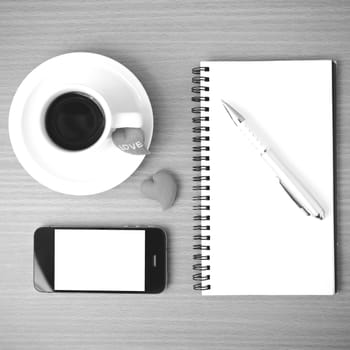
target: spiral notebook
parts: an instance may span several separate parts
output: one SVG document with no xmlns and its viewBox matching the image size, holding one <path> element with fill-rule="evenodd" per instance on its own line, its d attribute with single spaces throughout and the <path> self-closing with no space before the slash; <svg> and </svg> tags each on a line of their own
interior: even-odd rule
<svg viewBox="0 0 350 350">
<path fill-rule="evenodd" d="M 306 60 L 302 61 L 267 61 L 201 62 L 200 67 L 193 69 L 193 106 L 194 196 L 194 289 L 201 290 L 203 295 L 329 295 L 335 293 L 335 272 L 334 143 L 334 119 L 333 115 L 334 77 L 334 63 L 330 60 Z M 317 198 L 327 214 L 325 219 L 321 220 L 308 216 L 291 200 L 253 147 L 240 135 L 223 107 L 221 100 L 225 100 L 246 117 L 252 130 L 269 145 L 282 161 Z"/>
</svg>

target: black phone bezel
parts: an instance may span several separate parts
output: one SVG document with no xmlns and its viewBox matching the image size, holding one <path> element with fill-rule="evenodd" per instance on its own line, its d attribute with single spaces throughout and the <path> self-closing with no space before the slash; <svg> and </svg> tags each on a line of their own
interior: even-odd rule
<svg viewBox="0 0 350 350">
<path fill-rule="evenodd" d="M 166 286 L 166 234 L 161 228 L 155 227 L 106 227 L 102 228 L 90 227 L 53 227 L 41 227 L 36 230 L 34 234 L 34 264 L 33 281 L 35 289 L 41 292 L 45 291 L 37 287 L 35 275 L 39 268 L 51 290 L 45 290 L 46 292 L 81 293 L 119 293 L 152 294 L 162 292 Z M 54 253 L 55 249 L 54 244 L 54 233 L 56 229 L 83 230 L 145 230 L 145 291 L 110 291 L 100 290 L 96 291 L 86 290 L 54 290 Z M 156 255 L 156 265 L 154 265 L 154 255 Z"/>
</svg>

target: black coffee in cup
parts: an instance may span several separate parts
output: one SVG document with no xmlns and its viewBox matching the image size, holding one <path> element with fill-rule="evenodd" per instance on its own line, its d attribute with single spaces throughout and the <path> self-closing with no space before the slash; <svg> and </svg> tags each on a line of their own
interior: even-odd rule
<svg viewBox="0 0 350 350">
<path fill-rule="evenodd" d="M 45 117 L 45 125 L 48 135 L 55 144 L 64 149 L 74 151 L 83 150 L 93 145 L 102 136 L 105 126 L 105 118 L 100 106 L 95 102 L 93 98 L 85 94 L 78 92 L 70 92 L 61 95 L 52 101 L 47 110 Z"/>
</svg>

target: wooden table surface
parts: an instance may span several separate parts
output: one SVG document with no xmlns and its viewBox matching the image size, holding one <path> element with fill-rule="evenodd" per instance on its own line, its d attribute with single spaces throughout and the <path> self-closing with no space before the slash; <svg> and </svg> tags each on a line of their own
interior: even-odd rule
<svg viewBox="0 0 350 350">
<path fill-rule="evenodd" d="M 44 349 L 188 349 L 350 349 L 350 343 L 350 118 L 350 1 L 305 1 L 261 0 L 239 1 L 164 1 L 72 0 L 68 1 L 2 0 L 0 4 L 0 311 L 0 349 Z M 201 60 L 220 59 L 266 59 L 270 58 L 332 58 L 338 61 L 337 84 L 337 120 L 338 242 L 337 268 L 340 292 L 334 297 L 202 297 L 192 290 L 191 133 L 191 68 Z M 13 94 L 25 75 L 41 62 L 53 56 L 72 51 L 92 51 L 112 57 L 131 69 L 143 83 L 152 101 L 155 119 L 154 137 L 151 148 L 152 153 L 131 178 L 117 188 L 99 195 L 79 198 L 55 193 L 41 186 L 26 173 L 15 158 L 8 136 L 8 111 Z M 160 225 L 167 229 L 169 240 L 169 285 L 165 293 L 156 296 L 81 294 L 42 294 L 35 291 L 32 284 L 33 232 L 39 225 L 108 226 L 147 224 Z M 179 198 L 171 210 L 161 213 L 156 204 L 142 197 L 139 190 L 141 181 L 163 167 L 176 173 L 180 186 Z"/>
</svg>

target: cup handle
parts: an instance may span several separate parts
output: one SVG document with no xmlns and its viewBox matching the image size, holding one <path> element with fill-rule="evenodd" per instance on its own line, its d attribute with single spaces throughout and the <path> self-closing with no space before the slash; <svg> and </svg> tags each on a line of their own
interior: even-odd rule
<svg viewBox="0 0 350 350">
<path fill-rule="evenodd" d="M 140 113 L 136 112 L 121 112 L 123 113 L 118 113 L 113 116 L 112 119 L 111 127 L 112 129 L 129 127 L 132 128 L 141 128 L 142 126 L 142 116 Z"/>
</svg>

